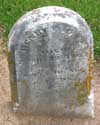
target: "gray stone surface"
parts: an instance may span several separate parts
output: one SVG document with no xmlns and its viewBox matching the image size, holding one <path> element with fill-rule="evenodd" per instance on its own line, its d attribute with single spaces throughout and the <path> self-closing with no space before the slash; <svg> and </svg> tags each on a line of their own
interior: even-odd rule
<svg viewBox="0 0 100 125">
<path fill-rule="evenodd" d="M 12 94 L 12 98 L 14 106 L 14 111 L 19 111 L 24 112 L 31 113 L 35 115 L 63 116 L 68 116 L 72 117 L 73 116 L 84 117 L 93 116 L 94 112 L 93 111 L 93 95 L 91 87 L 92 87 L 92 70 L 93 48 L 93 41 L 92 34 L 88 26 L 82 17 L 81 17 L 75 12 L 67 8 L 59 7 L 51 6 L 53 7 L 45 7 L 34 10 L 29 12 L 20 18 L 15 24 L 11 30 L 9 37 L 9 41 L 8 46 L 9 56 L 8 60 L 9 62 Z"/>
</svg>

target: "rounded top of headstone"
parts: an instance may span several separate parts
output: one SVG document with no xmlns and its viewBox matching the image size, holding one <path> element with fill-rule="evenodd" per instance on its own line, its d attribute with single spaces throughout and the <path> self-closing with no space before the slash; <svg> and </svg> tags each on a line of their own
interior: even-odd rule
<svg viewBox="0 0 100 125">
<path fill-rule="evenodd" d="M 52 25 L 52 23 L 58 23 L 58 26 L 60 22 L 61 23 L 66 24 L 72 27 L 84 37 L 88 44 L 91 49 L 93 46 L 93 39 L 92 34 L 85 20 L 77 13 L 70 9 L 62 7 L 54 6 L 46 6 L 48 7 L 44 7 L 32 10 L 33 11 L 28 12 L 19 19 L 12 28 L 10 32 L 8 37 L 9 39 L 8 49 L 10 50 L 17 44 L 21 42 L 22 42 L 23 38 L 27 32 L 30 32 L 34 30 L 38 27 L 42 25 L 45 26 L 42 24 L 47 24 L 48 22 L 48 26 Z"/>
</svg>

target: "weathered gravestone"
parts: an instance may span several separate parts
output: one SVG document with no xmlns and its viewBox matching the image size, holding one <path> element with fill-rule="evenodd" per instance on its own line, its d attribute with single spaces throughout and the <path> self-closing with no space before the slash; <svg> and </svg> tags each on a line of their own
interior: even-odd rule
<svg viewBox="0 0 100 125">
<path fill-rule="evenodd" d="M 18 21 L 13 27 L 9 35 L 9 41 L 8 45 L 9 55 L 8 61 L 9 61 L 10 74 L 10 78 L 12 94 L 12 98 L 14 106 L 14 111 L 19 111 L 29 113 L 36 115 L 60 116 L 77 117 L 90 117 L 94 116 L 93 105 L 93 94 L 91 86 L 92 86 L 92 70 L 93 48 L 93 41 L 92 34 L 88 26 L 82 17 L 81 17 L 75 12 L 69 9 L 61 7 L 50 6 L 52 7 L 45 7 L 34 10 L 28 13 L 21 17 Z"/>
</svg>

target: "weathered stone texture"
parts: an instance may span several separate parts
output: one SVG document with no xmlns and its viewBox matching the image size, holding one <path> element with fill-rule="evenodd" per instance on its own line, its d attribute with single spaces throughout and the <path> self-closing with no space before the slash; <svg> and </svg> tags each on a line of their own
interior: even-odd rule
<svg viewBox="0 0 100 125">
<path fill-rule="evenodd" d="M 78 116 L 82 117 L 93 116 L 93 95 L 91 87 L 92 85 L 92 70 L 93 48 L 93 41 L 92 34 L 88 26 L 82 17 L 80 17 L 77 13 L 65 8 L 61 7 L 43 7 L 29 12 L 20 18 L 16 24 L 13 27 L 9 35 L 9 42 L 8 47 L 9 53 L 9 58 L 10 62 L 9 62 L 11 77 L 12 94 L 14 106 L 14 110 L 23 112 L 32 113 L 35 115 L 40 115 L 63 116 Z"/>
</svg>

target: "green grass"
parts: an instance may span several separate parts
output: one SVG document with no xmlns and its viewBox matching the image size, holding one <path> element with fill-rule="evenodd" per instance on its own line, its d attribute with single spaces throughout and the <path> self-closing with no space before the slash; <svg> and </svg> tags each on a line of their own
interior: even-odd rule
<svg viewBox="0 0 100 125">
<path fill-rule="evenodd" d="M 85 19 L 89 25 L 93 33 L 94 39 L 94 50 L 95 58 L 100 58 L 100 0 L 0 0 L 0 25 L 6 28 L 5 29 L 6 38 L 10 30 L 13 25 L 22 15 L 28 11 L 32 10 L 32 9 L 44 6 L 53 5 L 55 5 L 67 7 L 72 9 L 79 13 Z"/>
</svg>

